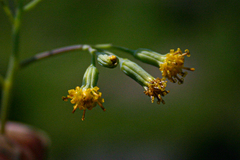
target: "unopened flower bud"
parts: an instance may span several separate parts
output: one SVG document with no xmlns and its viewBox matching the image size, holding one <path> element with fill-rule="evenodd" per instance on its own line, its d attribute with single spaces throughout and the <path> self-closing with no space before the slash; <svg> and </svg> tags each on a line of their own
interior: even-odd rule
<svg viewBox="0 0 240 160">
<path fill-rule="evenodd" d="M 118 58 L 114 55 L 100 54 L 98 54 L 97 60 L 100 65 L 108 68 L 115 68 L 118 64 Z"/>
<path fill-rule="evenodd" d="M 145 63 L 153 65 L 157 67 L 159 67 L 159 66 L 165 59 L 166 58 L 162 55 L 149 49 L 145 49 L 139 48 L 141 49 L 137 49 L 133 54 L 134 57 Z"/>
<path fill-rule="evenodd" d="M 150 81 L 154 79 L 154 77 L 153 77 L 142 68 L 140 66 L 133 62 L 127 59 L 120 59 L 120 67 L 123 72 L 130 77 L 139 83 L 140 85 L 145 86 L 149 83 L 147 82 Z"/>
</svg>

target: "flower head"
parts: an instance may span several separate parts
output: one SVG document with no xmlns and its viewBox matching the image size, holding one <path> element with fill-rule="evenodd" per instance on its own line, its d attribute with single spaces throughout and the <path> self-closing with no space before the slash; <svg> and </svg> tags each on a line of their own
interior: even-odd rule
<svg viewBox="0 0 240 160">
<path fill-rule="evenodd" d="M 74 104 L 72 113 L 74 113 L 76 110 L 78 108 L 83 111 L 82 122 L 85 118 L 85 115 L 86 109 L 91 110 L 98 104 L 103 110 L 104 112 L 105 110 L 105 109 L 102 104 L 104 101 L 103 97 L 102 99 L 101 97 L 102 93 L 97 91 L 100 89 L 96 86 L 93 88 L 86 88 L 77 86 L 75 89 L 68 90 L 69 95 L 66 96 L 68 97 L 62 97 L 63 100 L 66 101 L 69 99 L 71 99 L 71 103 Z"/>
<path fill-rule="evenodd" d="M 183 83 L 183 78 L 179 78 L 178 75 L 178 74 L 184 77 L 186 76 L 187 72 L 183 72 L 182 69 L 191 70 L 189 71 L 193 71 L 196 69 L 192 68 L 184 67 L 184 57 L 186 54 L 189 58 L 190 54 L 190 53 L 188 49 L 185 50 L 185 54 L 184 52 L 183 54 L 179 47 L 175 52 L 173 48 L 172 50 L 171 48 L 170 53 L 166 54 L 166 58 L 164 62 L 160 64 L 160 71 L 162 72 L 162 76 L 165 77 L 167 77 L 170 81 L 175 83 L 178 79 L 179 83 L 179 84 Z"/>
<path fill-rule="evenodd" d="M 155 98 L 159 99 L 158 100 L 157 102 L 159 105 L 161 101 L 164 105 L 165 103 L 161 96 L 165 96 L 165 95 L 170 92 L 165 90 L 166 86 L 166 82 L 164 77 L 163 79 L 157 78 L 155 80 L 155 78 L 145 71 L 145 70 L 135 63 L 127 59 L 120 59 L 120 63 L 121 69 L 124 73 L 133 79 L 141 85 L 144 89 L 145 90 L 144 93 L 150 97 L 153 104 Z"/>
<path fill-rule="evenodd" d="M 163 79 L 157 78 L 149 82 L 148 86 L 143 87 L 145 88 L 145 89 L 144 93 L 150 97 L 153 104 L 155 98 L 159 99 L 158 100 L 157 102 L 159 105 L 162 101 L 163 104 L 165 104 L 165 102 L 162 98 L 161 96 L 164 96 L 170 92 L 166 90 L 165 89 L 167 80 L 166 82 L 165 79 Z"/>
</svg>

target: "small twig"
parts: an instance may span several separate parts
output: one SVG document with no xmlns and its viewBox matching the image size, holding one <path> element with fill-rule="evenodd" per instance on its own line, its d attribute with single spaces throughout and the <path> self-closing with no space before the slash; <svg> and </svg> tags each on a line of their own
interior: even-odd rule
<svg viewBox="0 0 240 160">
<path fill-rule="evenodd" d="M 28 4 L 24 6 L 24 11 L 28 11 L 32 9 L 40 2 L 42 1 L 40 0 L 34 0 L 28 3 Z"/>
<path fill-rule="evenodd" d="M 74 46 L 69 46 L 56 49 L 49 51 L 44 52 L 37 54 L 34 56 L 22 61 L 21 63 L 20 61 L 20 68 L 21 68 L 25 67 L 33 62 L 46 58 L 51 56 L 60 54 L 61 53 L 72 51 L 76 50 L 83 49 L 83 46 L 85 45 L 72 45 Z"/>
<path fill-rule="evenodd" d="M 10 22 L 13 23 L 14 21 L 14 19 L 11 11 L 8 6 L 4 1 L 5 0 L 0 0 L 1 6 L 2 4 L 3 9 L 8 17 L 9 17 Z"/>
<path fill-rule="evenodd" d="M 98 49 L 115 49 L 125 52 L 132 54 L 134 54 L 135 50 L 130 49 L 123 47 L 110 44 L 100 44 L 93 46 Z"/>
</svg>

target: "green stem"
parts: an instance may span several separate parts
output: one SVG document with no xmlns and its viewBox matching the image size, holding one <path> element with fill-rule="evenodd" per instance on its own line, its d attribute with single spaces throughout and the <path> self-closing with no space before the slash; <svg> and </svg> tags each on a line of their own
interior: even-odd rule
<svg viewBox="0 0 240 160">
<path fill-rule="evenodd" d="M 99 44 L 101 45 L 96 45 L 93 47 L 100 49 L 112 49 L 110 48 L 115 49 L 122 51 L 132 54 L 136 53 L 135 52 L 135 50 L 130 49 L 123 47 L 110 44 Z"/>
<path fill-rule="evenodd" d="M 13 23 L 14 21 L 14 19 L 11 11 L 4 1 L 2 0 L 0 0 L 1 6 L 2 4 L 3 9 L 8 17 L 9 17 L 10 22 Z"/>
<path fill-rule="evenodd" d="M 129 53 L 133 55 L 135 52 L 135 50 L 129 49 L 124 47 L 112 45 L 112 48 L 117 49 L 121 51 L 123 51 Z"/>
<path fill-rule="evenodd" d="M 5 125 L 7 121 L 8 111 L 10 106 L 9 104 L 11 96 L 12 88 L 14 81 L 15 76 L 18 69 L 18 61 L 19 43 L 19 34 L 20 26 L 22 11 L 22 1 L 20 0 L 18 10 L 15 17 L 14 18 L 13 28 L 12 32 L 13 48 L 12 53 L 10 57 L 7 73 L 6 78 L 4 82 L 2 94 L 1 111 L 1 134 L 5 134 Z"/>
<path fill-rule="evenodd" d="M 91 63 L 94 67 L 95 65 L 95 57 L 96 55 L 94 51 L 92 54 L 91 52 Z"/>
<path fill-rule="evenodd" d="M 109 49 L 114 45 L 110 44 L 96 44 L 98 45 L 93 45 L 94 48 L 105 49 Z"/>
<path fill-rule="evenodd" d="M 24 11 L 28 11 L 35 7 L 40 1 L 41 3 L 41 0 L 34 0 L 32 1 L 25 6 L 24 7 Z"/>
<path fill-rule="evenodd" d="M 15 74 L 17 70 L 17 66 L 18 66 L 16 57 L 12 56 L 11 55 L 10 59 L 7 77 L 3 86 L 2 96 L 1 111 L 1 134 L 4 134 L 5 132 L 5 125 L 7 120 L 8 112 L 10 106 L 9 105 L 10 99 L 13 83 L 13 79 L 14 81 Z"/>
</svg>

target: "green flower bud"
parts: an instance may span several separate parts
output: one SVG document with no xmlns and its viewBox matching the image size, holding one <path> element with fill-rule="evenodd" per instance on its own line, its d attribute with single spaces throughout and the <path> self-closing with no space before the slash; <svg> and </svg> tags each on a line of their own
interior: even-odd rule
<svg viewBox="0 0 240 160">
<path fill-rule="evenodd" d="M 153 65 L 157 67 L 159 67 L 160 64 L 163 63 L 166 58 L 165 56 L 153 51 L 149 49 L 145 49 L 139 48 L 141 49 L 137 49 L 133 54 L 133 56 L 137 59 L 138 59 L 143 62 L 146 63 Z"/>
<path fill-rule="evenodd" d="M 146 63 L 159 67 L 159 66 L 163 61 L 164 63 L 165 58 L 166 58 L 165 56 L 151 50 L 150 49 L 140 48 L 136 50 L 129 49 L 124 47 L 118 46 L 112 46 L 115 48 L 122 51 L 129 53 L 135 57 L 137 59 L 145 63 Z"/>
<path fill-rule="evenodd" d="M 122 59 L 121 57 L 120 62 L 120 69 L 127 75 L 136 81 L 142 86 L 147 86 L 148 82 L 154 79 L 154 77 L 153 77 L 142 68 L 140 66 L 133 62 L 127 59 Z"/>
<path fill-rule="evenodd" d="M 98 69 L 94 66 L 91 64 L 87 69 L 85 72 L 82 83 L 82 87 L 80 88 L 84 87 L 85 88 L 92 88 L 96 86 L 97 85 L 98 77 Z"/>
<path fill-rule="evenodd" d="M 108 55 L 103 53 L 99 53 L 98 51 L 97 56 L 98 54 L 97 60 L 100 65 L 104 67 L 110 68 L 114 68 L 118 65 L 119 61 L 117 57 L 114 55 Z"/>
</svg>

